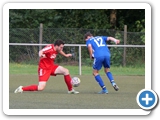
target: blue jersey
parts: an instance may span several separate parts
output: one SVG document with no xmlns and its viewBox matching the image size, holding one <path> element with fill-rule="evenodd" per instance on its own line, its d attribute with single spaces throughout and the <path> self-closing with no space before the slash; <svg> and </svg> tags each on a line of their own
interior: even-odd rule
<svg viewBox="0 0 160 120">
<path fill-rule="evenodd" d="M 92 37 L 88 39 L 86 43 L 87 47 L 88 47 L 89 44 L 91 44 L 93 51 L 93 55 L 92 56 L 96 58 L 99 57 L 106 56 L 110 57 L 110 52 L 106 43 L 107 41 L 107 36 L 95 36 L 97 37 Z"/>
</svg>

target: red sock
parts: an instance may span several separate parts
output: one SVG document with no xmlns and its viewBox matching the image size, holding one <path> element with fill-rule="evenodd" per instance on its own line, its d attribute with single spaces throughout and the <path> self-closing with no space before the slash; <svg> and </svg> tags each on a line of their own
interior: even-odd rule
<svg viewBox="0 0 160 120">
<path fill-rule="evenodd" d="M 70 75 L 64 75 L 64 79 L 69 91 L 73 90 L 72 89 L 71 79 Z"/>
<path fill-rule="evenodd" d="M 38 91 L 38 85 L 31 85 L 29 86 L 25 86 L 22 88 L 24 92 L 25 91 Z"/>
</svg>

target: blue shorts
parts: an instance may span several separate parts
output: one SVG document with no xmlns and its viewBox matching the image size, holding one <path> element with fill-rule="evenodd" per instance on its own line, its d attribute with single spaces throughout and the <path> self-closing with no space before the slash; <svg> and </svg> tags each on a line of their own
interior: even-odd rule
<svg viewBox="0 0 160 120">
<path fill-rule="evenodd" d="M 102 57 L 94 58 L 93 67 L 93 69 L 98 70 L 100 70 L 102 68 L 102 64 L 104 68 L 110 68 L 110 57 L 108 56 L 104 56 Z"/>
</svg>

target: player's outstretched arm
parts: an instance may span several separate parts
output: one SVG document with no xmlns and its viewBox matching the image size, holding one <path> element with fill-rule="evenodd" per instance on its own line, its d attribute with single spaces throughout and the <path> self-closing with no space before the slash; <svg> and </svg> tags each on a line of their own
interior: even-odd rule
<svg viewBox="0 0 160 120">
<path fill-rule="evenodd" d="M 39 57 L 45 57 L 45 53 L 44 55 L 42 50 L 40 50 L 39 53 Z"/>
<path fill-rule="evenodd" d="M 67 57 L 71 57 L 73 55 L 71 54 L 67 54 L 62 51 L 59 52 L 59 53 L 64 56 Z"/>
<path fill-rule="evenodd" d="M 112 41 L 116 43 L 114 44 L 119 44 L 120 42 L 120 40 L 116 39 L 113 37 L 109 37 L 108 36 L 107 41 L 111 40 Z"/>
</svg>

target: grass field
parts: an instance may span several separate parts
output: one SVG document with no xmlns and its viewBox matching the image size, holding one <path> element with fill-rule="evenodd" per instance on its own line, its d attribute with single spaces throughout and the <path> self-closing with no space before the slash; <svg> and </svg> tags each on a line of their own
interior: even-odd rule
<svg viewBox="0 0 160 120">
<path fill-rule="evenodd" d="M 112 87 L 107 77 L 102 73 L 102 77 L 105 83 L 108 90 L 109 90 L 109 94 L 97 94 L 101 89 L 97 83 L 94 79 L 91 72 L 92 68 L 88 67 L 82 67 L 82 74 L 80 77 L 78 74 L 78 67 L 74 66 L 75 67 L 69 66 L 65 66 L 70 70 L 71 76 L 76 76 L 81 79 L 81 83 L 79 87 L 75 88 L 81 94 L 72 95 L 67 93 L 67 88 L 63 79 L 63 76 L 50 77 L 50 78 L 44 91 L 34 92 L 24 92 L 21 94 L 15 94 L 14 91 L 20 85 L 24 86 L 38 83 L 37 69 L 37 65 L 28 65 L 14 64 L 10 64 L 9 73 L 10 73 L 9 78 L 9 109 L 140 109 L 136 101 L 136 95 L 140 90 L 145 88 L 145 75 L 144 77 L 145 72 L 144 68 L 130 68 L 132 67 L 125 68 L 121 67 L 115 68 L 117 67 L 112 67 L 114 78 L 120 89 L 119 91 L 115 91 Z"/>
<path fill-rule="evenodd" d="M 10 69 L 9 67 L 9 73 L 12 74 L 30 74 L 37 75 L 37 67 L 38 67 L 37 65 L 21 64 L 10 63 L 9 65 Z M 115 75 L 143 75 L 144 77 L 145 73 L 145 68 L 143 67 L 120 67 L 122 66 L 118 67 L 115 67 L 111 66 L 111 72 Z M 66 67 L 68 69 L 69 69 L 71 75 L 78 75 L 79 73 L 79 67 L 77 66 L 63 66 Z M 92 75 L 92 67 L 90 66 L 82 66 L 82 75 Z M 103 68 L 100 72 L 101 75 L 105 75 L 103 71 Z"/>
</svg>

